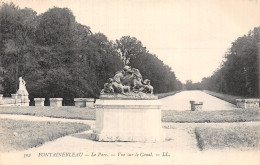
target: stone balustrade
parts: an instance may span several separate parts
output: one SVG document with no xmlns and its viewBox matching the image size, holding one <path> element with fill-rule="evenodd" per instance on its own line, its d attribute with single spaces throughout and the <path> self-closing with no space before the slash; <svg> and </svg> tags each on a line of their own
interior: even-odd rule
<svg viewBox="0 0 260 165">
<path fill-rule="evenodd" d="M 18 94 L 11 94 L 11 98 L 14 99 L 18 99 Z"/>
<path fill-rule="evenodd" d="M 24 104 L 21 98 L 18 98 L 18 94 L 11 94 L 11 97 L 3 97 L 2 93 L 1 95 L 0 93 L 0 105 L 3 106 L 23 106 Z M 28 103 L 28 107 L 29 105 L 29 101 L 27 101 Z"/>
<path fill-rule="evenodd" d="M 191 107 L 191 111 L 195 111 L 202 110 L 203 104 L 203 102 L 201 101 L 190 101 Z"/>
<path fill-rule="evenodd" d="M 30 95 L 24 94 L 18 94 L 18 97 L 17 98 L 21 100 L 21 105 L 24 106 L 29 106 L 29 101 L 30 103 L 29 96 Z"/>
<path fill-rule="evenodd" d="M 0 94 L 0 105 L 3 104 L 3 94 Z"/>
<path fill-rule="evenodd" d="M 10 104 L 21 106 L 29 106 L 29 105 L 30 99 L 29 101 L 28 95 L 16 94 L 11 94 L 11 95 L 10 99 L 5 99 L 4 101 L 2 93 L 1 95 L 0 93 L 0 106 L 1 104 L 12 105 Z M 93 98 L 74 98 L 76 108 L 77 107 L 83 107 L 94 108 L 95 99 Z M 50 98 L 50 106 L 53 107 L 61 107 L 62 105 L 63 98 Z M 44 106 L 44 104 L 45 98 L 34 98 L 35 106 Z"/>
<path fill-rule="evenodd" d="M 246 109 L 247 108 L 259 108 L 259 105 L 260 99 L 254 98 L 252 99 L 236 99 L 237 107 L 240 108 Z"/>
<path fill-rule="evenodd" d="M 95 99 L 93 98 L 74 98 L 76 108 L 77 107 L 83 107 L 94 108 L 94 103 Z"/>
<path fill-rule="evenodd" d="M 78 107 L 86 107 L 87 98 L 74 98 L 75 106 Z"/>
<path fill-rule="evenodd" d="M 90 108 L 94 108 L 95 99 L 93 98 L 87 98 L 86 103 L 86 107 Z"/>
<path fill-rule="evenodd" d="M 44 106 L 44 104 L 45 98 L 34 98 L 35 104 L 35 106 Z"/>
<path fill-rule="evenodd" d="M 62 106 L 62 102 L 63 98 L 50 98 L 50 106 L 53 107 L 61 107 Z"/>
<path fill-rule="evenodd" d="M 14 104 L 17 104 L 22 101 L 18 101 L 18 94 L 11 94 L 11 98 L 14 100 Z M 20 99 L 19 98 L 19 100 L 20 100 Z"/>
</svg>

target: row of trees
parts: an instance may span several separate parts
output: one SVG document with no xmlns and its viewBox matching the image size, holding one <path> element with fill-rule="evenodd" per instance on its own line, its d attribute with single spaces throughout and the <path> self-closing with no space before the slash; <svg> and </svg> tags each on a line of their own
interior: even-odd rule
<svg viewBox="0 0 260 165">
<path fill-rule="evenodd" d="M 31 97 L 62 97 L 66 99 L 72 99 L 76 97 L 98 97 L 101 89 L 109 77 L 113 77 L 116 71 L 120 70 L 126 64 L 139 69 L 144 78 L 150 79 L 156 93 L 166 92 L 181 89 L 181 82 L 177 80 L 173 71 L 153 54 L 149 53 L 147 49 L 136 38 L 128 36 L 124 36 L 120 39 L 115 41 L 109 41 L 105 35 L 101 33 L 93 34 L 88 26 L 82 25 L 75 21 L 75 17 L 69 9 L 55 7 L 40 15 L 31 9 L 26 8 L 21 9 L 12 3 L 9 4 L 3 3 L 0 9 L 0 82 L 0 91 L 6 96 L 16 92 L 18 87 L 18 77 L 22 76 L 27 83 L 26 85 Z"/>
<path fill-rule="evenodd" d="M 238 38 L 238 39 L 233 42 L 231 48 L 226 51 L 225 57 L 220 67 L 216 70 L 212 76 L 205 78 L 203 78 L 201 83 L 193 84 L 188 83 L 189 89 L 205 89 L 228 94 L 241 96 L 254 97 L 260 97 L 259 93 L 260 93 L 259 87 L 260 61 L 260 27 L 252 29 L 248 34 Z"/>
</svg>

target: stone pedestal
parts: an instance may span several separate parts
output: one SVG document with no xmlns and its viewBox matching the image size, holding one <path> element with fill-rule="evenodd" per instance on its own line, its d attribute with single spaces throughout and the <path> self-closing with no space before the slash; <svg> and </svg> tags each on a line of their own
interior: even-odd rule
<svg viewBox="0 0 260 165">
<path fill-rule="evenodd" d="M 19 104 L 18 98 L 18 94 L 11 94 L 11 98 L 14 100 L 14 104 L 17 104 L 15 105 Z"/>
<path fill-rule="evenodd" d="M 202 110 L 203 104 L 203 102 L 199 101 L 190 101 L 191 107 L 191 111 L 197 111 Z"/>
<path fill-rule="evenodd" d="M 75 106 L 78 107 L 86 107 L 87 98 L 74 98 Z"/>
<path fill-rule="evenodd" d="M 260 99 L 236 99 L 238 109 L 239 108 L 244 108 L 242 109 L 249 108 L 259 108 L 259 105 Z"/>
<path fill-rule="evenodd" d="M 96 122 L 94 134 L 96 140 L 101 141 L 131 141 L 150 142 L 165 141 L 165 134 L 162 128 L 161 119 L 161 102 L 158 100 L 97 100 L 95 105 L 96 111 Z"/>
<path fill-rule="evenodd" d="M 90 108 L 94 108 L 94 104 L 95 100 L 94 98 L 87 98 L 86 101 L 86 107 Z"/>
<path fill-rule="evenodd" d="M 11 98 L 14 99 L 18 99 L 18 94 L 11 94 Z"/>
<path fill-rule="evenodd" d="M 29 101 L 30 103 L 29 96 L 30 95 L 24 94 L 18 94 L 18 97 L 17 98 L 21 100 L 21 105 L 24 106 L 29 106 Z"/>
<path fill-rule="evenodd" d="M 62 102 L 63 98 L 50 98 L 50 106 L 53 107 L 61 107 L 62 106 Z"/>
<path fill-rule="evenodd" d="M 35 106 L 44 106 L 44 104 L 45 98 L 34 98 L 35 104 Z"/>
<path fill-rule="evenodd" d="M 0 94 L 0 105 L 3 104 L 3 94 Z"/>
</svg>

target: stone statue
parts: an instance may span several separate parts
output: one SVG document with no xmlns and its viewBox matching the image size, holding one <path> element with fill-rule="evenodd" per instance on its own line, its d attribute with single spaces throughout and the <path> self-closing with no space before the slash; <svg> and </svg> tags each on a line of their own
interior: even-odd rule
<svg viewBox="0 0 260 165">
<path fill-rule="evenodd" d="M 27 90 L 26 89 L 26 82 L 21 78 L 23 77 L 19 77 L 19 88 L 17 92 L 17 94 L 25 95 L 29 95 Z"/>
<path fill-rule="evenodd" d="M 102 89 L 101 93 L 114 93 L 113 83 L 112 85 L 113 81 L 113 79 L 111 78 L 109 78 L 108 82 L 104 84 L 104 89 Z"/>
<path fill-rule="evenodd" d="M 105 96 L 118 95 L 122 95 L 132 97 L 146 97 L 149 95 L 153 95 L 153 88 L 150 84 L 150 80 L 147 79 L 143 81 L 142 75 L 141 75 L 139 70 L 135 68 L 131 68 L 130 66 L 126 66 L 120 71 L 116 72 L 115 76 L 113 78 L 109 78 L 108 82 L 104 84 L 104 89 L 101 90 L 101 96 L 107 95 Z M 148 96 L 151 97 L 153 96 Z"/>
<path fill-rule="evenodd" d="M 143 84 L 144 84 L 140 90 L 144 92 L 144 93 L 148 93 L 153 94 L 153 88 L 150 84 L 150 80 L 149 79 L 145 79 L 147 80 L 144 80 Z"/>
</svg>

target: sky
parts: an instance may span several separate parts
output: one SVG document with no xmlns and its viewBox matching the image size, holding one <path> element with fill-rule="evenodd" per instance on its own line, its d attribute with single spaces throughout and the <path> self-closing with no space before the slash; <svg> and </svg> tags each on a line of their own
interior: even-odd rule
<svg viewBox="0 0 260 165">
<path fill-rule="evenodd" d="M 135 37 L 142 42 L 149 52 L 158 56 L 158 58 L 171 67 L 178 79 L 184 83 L 188 80 L 195 82 L 199 82 L 204 77 L 211 76 L 215 70 L 219 67 L 227 50 L 237 38 L 246 34 L 255 27 L 260 26 L 260 0 L 43 0 L 12 0 L 13 3 L 21 8 L 27 7 L 31 8 L 40 14 L 55 6 L 68 8 L 73 12 L 77 22 L 90 27 L 93 33 L 101 32 L 107 36 L 109 40 L 115 40 L 127 35 Z M 5 2 L 10 2 L 10 0 L 1 0 Z"/>
</svg>

